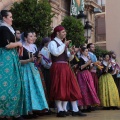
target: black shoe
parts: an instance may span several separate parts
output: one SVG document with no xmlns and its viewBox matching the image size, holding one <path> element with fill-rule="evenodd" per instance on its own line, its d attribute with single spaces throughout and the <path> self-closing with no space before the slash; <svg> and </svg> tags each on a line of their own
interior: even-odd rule
<svg viewBox="0 0 120 120">
<path fill-rule="evenodd" d="M 17 117 L 13 117 L 13 120 L 24 120 L 21 116 L 19 117 L 15 118 Z"/>
<path fill-rule="evenodd" d="M 37 118 L 39 116 L 35 114 L 31 114 L 29 115 L 33 118 Z"/>
<path fill-rule="evenodd" d="M 0 120 L 7 120 L 7 118 L 3 117 L 5 118 L 0 118 Z"/>
<path fill-rule="evenodd" d="M 61 111 L 57 113 L 57 117 L 65 117 L 66 116 L 64 111 Z"/>
<path fill-rule="evenodd" d="M 45 111 L 45 115 L 51 115 L 56 113 L 50 110 L 49 109 L 46 113 Z"/>
<path fill-rule="evenodd" d="M 25 119 L 33 119 L 33 116 L 29 115 L 23 115 L 22 117 Z"/>
<path fill-rule="evenodd" d="M 67 113 L 65 110 L 64 113 L 67 117 L 68 116 L 71 114 L 67 111 Z"/>
<path fill-rule="evenodd" d="M 95 107 L 92 107 L 90 106 L 86 109 L 90 111 L 95 111 Z"/>
<path fill-rule="evenodd" d="M 37 116 L 44 116 L 45 114 L 45 113 L 38 111 L 37 112 L 35 111 L 32 113 Z"/>
<path fill-rule="evenodd" d="M 92 111 L 88 109 L 87 109 L 82 109 L 81 112 L 86 113 L 88 113 Z"/>
<path fill-rule="evenodd" d="M 117 107 L 110 107 L 110 109 L 115 110 L 119 110 L 119 108 Z"/>
<path fill-rule="evenodd" d="M 21 116 L 25 119 L 29 119 L 36 118 L 39 116 L 35 114 L 28 114 L 30 115 L 25 115 Z"/>
<path fill-rule="evenodd" d="M 110 107 L 103 107 L 103 110 L 110 110 Z"/>
<path fill-rule="evenodd" d="M 76 112 L 72 111 L 72 116 L 83 116 L 81 117 L 88 116 L 80 111 Z"/>
</svg>

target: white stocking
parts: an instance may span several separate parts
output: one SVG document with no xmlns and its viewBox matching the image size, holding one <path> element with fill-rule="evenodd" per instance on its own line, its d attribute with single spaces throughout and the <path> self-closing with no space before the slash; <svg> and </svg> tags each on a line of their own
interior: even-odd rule
<svg viewBox="0 0 120 120">
<path fill-rule="evenodd" d="M 63 104 L 63 110 L 67 112 L 67 105 L 68 101 L 64 101 Z"/>
<path fill-rule="evenodd" d="M 73 101 L 71 102 L 72 106 L 72 109 L 74 112 L 78 112 L 79 111 L 77 103 L 77 101 Z"/>
<path fill-rule="evenodd" d="M 55 102 L 57 107 L 57 111 L 60 112 L 60 111 L 64 111 L 62 105 L 62 101 L 58 100 L 56 101 Z"/>
</svg>

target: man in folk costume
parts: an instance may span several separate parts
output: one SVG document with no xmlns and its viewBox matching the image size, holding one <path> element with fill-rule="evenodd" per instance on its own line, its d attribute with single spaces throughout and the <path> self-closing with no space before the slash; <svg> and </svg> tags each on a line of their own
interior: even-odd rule
<svg viewBox="0 0 120 120">
<path fill-rule="evenodd" d="M 97 62 L 97 58 L 95 54 L 94 55 L 95 47 L 93 43 L 89 43 L 87 46 L 87 47 L 89 51 L 88 53 L 91 60 L 92 60 L 92 64 L 93 63 Z M 97 94 L 98 92 L 98 78 L 96 73 L 96 69 L 97 67 L 95 65 L 93 68 L 92 66 L 91 73 L 93 78 L 94 84 L 96 91 Z"/>
<path fill-rule="evenodd" d="M 50 95 L 50 99 L 55 101 L 57 108 L 57 117 L 64 117 L 68 115 L 67 109 L 67 105 L 68 101 L 71 101 L 72 109 L 72 116 L 86 116 L 86 115 L 80 112 L 78 108 L 77 103 L 76 101 L 82 98 L 79 86 L 78 85 L 76 78 L 69 66 L 68 64 L 69 58 L 70 60 L 73 56 L 74 58 L 74 54 L 68 50 L 67 46 L 69 45 L 70 41 L 64 41 L 64 40 L 66 37 L 66 32 L 64 27 L 60 25 L 56 27 L 55 26 L 53 34 L 51 36 L 51 40 L 53 40 L 49 43 L 48 48 L 51 54 L 52 63 L 53 63 L 50 70 L 51 80 L 51 86 Z"/>
</svg>

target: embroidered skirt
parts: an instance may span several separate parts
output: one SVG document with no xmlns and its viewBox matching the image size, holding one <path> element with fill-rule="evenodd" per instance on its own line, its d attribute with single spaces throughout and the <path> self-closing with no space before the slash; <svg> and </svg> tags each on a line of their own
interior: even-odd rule
<svg viewBox="0 0 120 120">
<path fill-rule="evenodd" d="M 108 74 L 101 75 L 101 77 L 99 79 L 99 97 L 101 102 L 101 106 L 105 107 L 116 106 L 120 106 L 120 102 L 118 90 L 113 78 L 111 74 L 107 73 Z"/>
<path fill-rule="evenodd" d="M 17 53 L 18 52 L 14 49 L 8 49 L 0 48 L 0 116 L 11 116 L 22 115 L 23 113 L 23 103 L 24 95 L 23 82 L 21 76 L 22 76 L 21 73 L 20 65 Z"/>
<path fill-rule="evenodd" d="M 77 77 L 80 88 L 81 88 L 82 98 L 81 100 L 78 100 L 78 104 L 83 106 L 92 105 L 99 105 L 100 103 L 99 99 L 96 92 L 93 80 L 91 73 L 87 70 L 83 70 L 85 71 L 80 71 L 77 73 Z"/>
<path fill-rule="evenodd" d="M 96 92 L 98 95 L 98 77 L 96 73 L 92 72 L 91 73 L 93 80 Z"/>
<path fill-rule="evenodd" d="M 24 83 L 25 91 L 25 102 L 24 100 L 26 107 L 25 105 L 25 109 L 27 112 L 35 110 L 41 110 L 48 109 L 48 106 L 47 101 L 45 95 L 44 89 L 42 83 L 40 75 L 38 70 L 37 67 L 35 67 L 34 63 L 29 63 L 22 65 L 22 70 Z"/>
</svg>

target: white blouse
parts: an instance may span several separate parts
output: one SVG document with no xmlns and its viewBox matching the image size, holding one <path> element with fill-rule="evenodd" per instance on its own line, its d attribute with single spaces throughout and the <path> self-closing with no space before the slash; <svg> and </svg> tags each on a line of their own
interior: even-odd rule
<svg viewBox="0 0 120 120">
<path fill-rule="evenodd" d="M 51 59 L 50 54 L 50 53 L 47 47 L 43 47 L 40 52 L 40 53 L 46 57 L 46 58 L 50 60 Z M 44 68 L 49 69 L 50 69 L 50 68 L 52 64 L 52 62 L 49 63 L 44 60 L 42 56 L 41 63 L 42 64 Z"/>
<path fill-rule="evenodd" d="M 23 47 L 28 50 L 28 51 L 33 53 L 33 54 L 37 51 L 33 44 L 30 44 L 26 45 L 26 43 L 23 43 Z"/>
<path fill-rule="evenodd" d="M 60 39 L 56 37 L 54 38 L 55 41 L 52 41 L 48 44 L 48 48 L 51 54 L 55 56 L 58 56 L 61 55 L 65 51 L 65 44 Z M 71 55 L 70 51 L 67 49 L 67 56 L 68 56 L 69 60 L 72 60 L 74 58 L 74 55 Z M 55 43 L 58 42 L 61 45 L 59 47 L 57 47 L 57 44 Z M 57 41 L 55 42 L 55 41 Z"/>
</svg>

